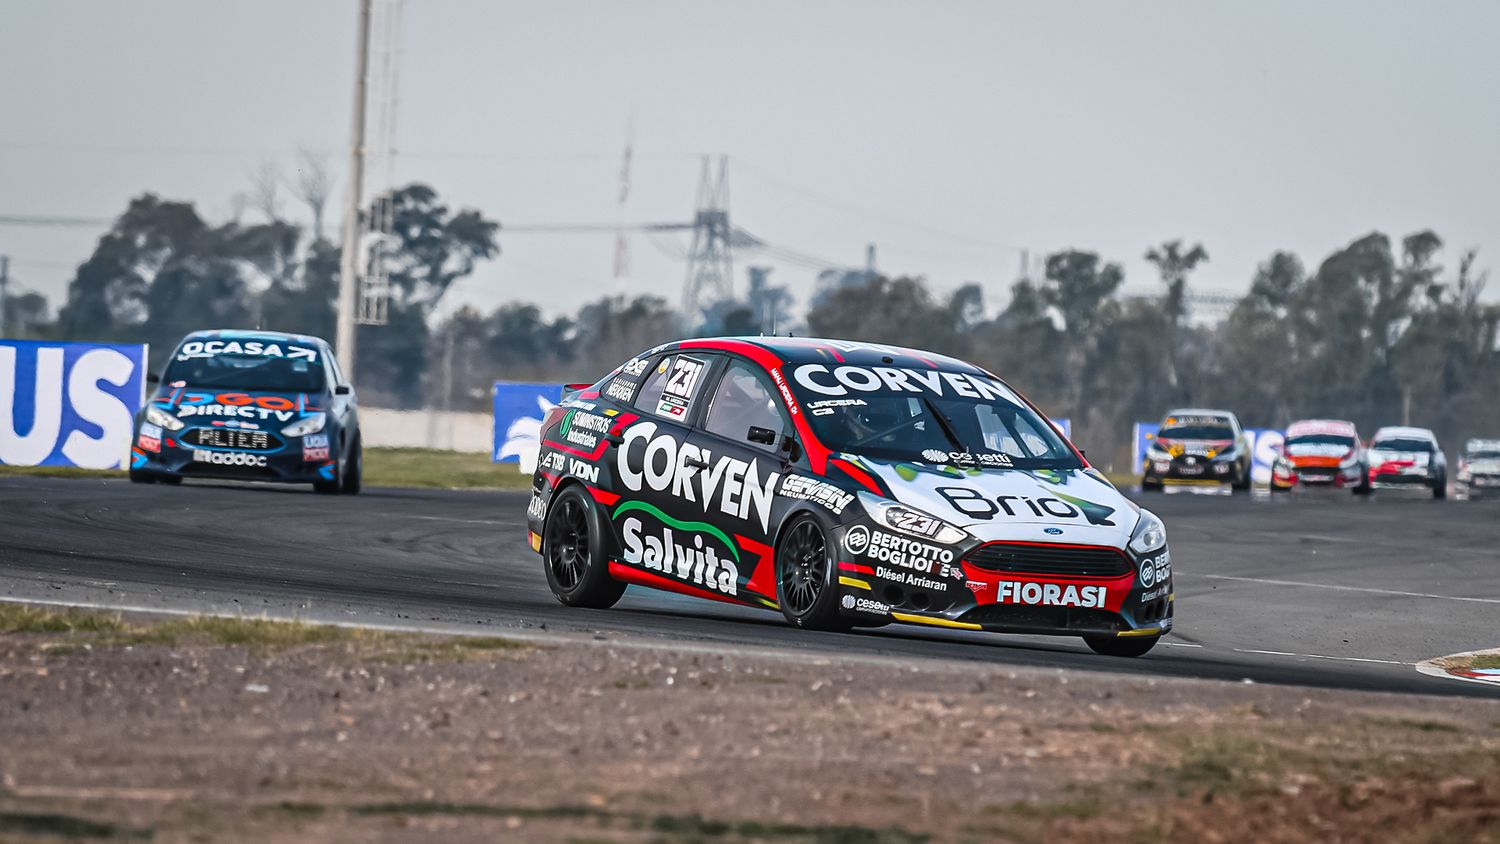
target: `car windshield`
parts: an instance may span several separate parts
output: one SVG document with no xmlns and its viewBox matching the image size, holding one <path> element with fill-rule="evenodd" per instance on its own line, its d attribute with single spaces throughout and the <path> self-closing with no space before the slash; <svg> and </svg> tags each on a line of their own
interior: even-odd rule
<svg viewBox="0 0 1500 844">
<path fill-rule="evenodd" d="M 1287 453 L 1298 456 L 1329 456 L 1340 457 L 1349 452 L 1355 445 L 1352 437 L 1334 434 L 1308 434 L 1285 439 L 1284 448 Z"/>
<path fill-rule="evenodd" d="M 182 383 L 191 388 L 228 388 L 243 390 L 318 393 L 324 389 L 324 370 L 317 348 L 273 342 L 231 341 L 186 342 L 178 350 L 163 375 L 166 384 Z"/>
<path fill-rule="evenodd" d="M 1223 423 L 1193 423 L 1187 424 L 1170 425 L 1161 429 L 1158 434 L 1158 438 L 1169 439 L 1198 440 L 1232 440 L 1234 436 L 1232 428 Z"/>
<path fill-rule="evenodd" d="M 1376 440 L 1371 447 L 1377 450 L 1403 452 L 1430 453 L 1433 449 L 1431 441 L 1413 438 L 1400 437 Z"/>
<path fill-rule="evenodd" d="M 814 364 L 799 368 L 794 375 L 794 389 L 818 439 L 831 450 L 882 459 L 991 468 L 1050 469 L 1082 468 L 1081 461 L 1054 428 L 1005 386 L 991 379 L 965 373 L 920 372 L 921 377 L 866 380 L 861 376 L 833 378 L 825 366 Z M 853 367 L 838 368 L 868 374 L 871 370 Z M 890 369 L 891 373 L 911 371 Z"/>
<path fill-rule="evenodd" d="M 1478 450 L 1470 452 L 1466 456 L 1468 460 L 1487 460 L 1500 459 L 1500 450 Z"/>
</svg>

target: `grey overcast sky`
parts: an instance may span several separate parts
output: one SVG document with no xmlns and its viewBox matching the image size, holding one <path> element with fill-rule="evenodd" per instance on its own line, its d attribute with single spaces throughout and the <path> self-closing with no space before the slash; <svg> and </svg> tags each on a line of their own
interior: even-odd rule
<svg viewBox="0 0 1500 844">
<path fill-rule="evenodd" d="M 997 306 L 1018 272 L 1018 249 L 1087 248 L 1126 265 L 1128 288 L 1151 291 L 1158 282 L 1140 256 L 1150 244 L 1177 237 L 1204 242 L 1212 258 L 1195 279 L 1201 289 L 1239 292 L 1273 249 L 1294 249 L 1311 269 L 1335 248 L 1375 228 L 1397 237 L 1430 226 L 1446 240 L 1449 267 L 1463 248 L 1479 247 L 1483 267 L 1500 258 L 1500 2 L 815 2 L 513 2 L 410 0 L 405 7 L 396 178 L 431 182 L 452 205 L 474 207 L 505 224 L 614 221 L 620 154 L 633 116 L 637 157 L 627 218 L 639 222 L 689 219 L 701 153 L 729 154 L 733 220 L 775 245 L 858 266 L 872 241 L 884 272 L 923 274 L 941 291 L 973 279 Z M 351 101 L 356 0 L 10 1 L 0 7 L 0 214 L 114 216 L 144 191 L 194 201 L 209 218 L 222 221 L 262 160 L 293 169 L 299 146 L 326 152 L 342 191 Z M 504 255 L 455 288 L 454 298 L 488 308 L 505 299 L 531 299 L 555 314 L 612 290 L 612 237 L 502 233 Z M 59 302 L 74 266 L 87 256 L 99 231 L 0 226 L 0 254 L 13 255 L 15 280 Z M 635 236 L 632 290 L 680 295 L 683 236 Z M 782 263 L 774 274 L 805 302 L 814 271 Z"/>
</svg>

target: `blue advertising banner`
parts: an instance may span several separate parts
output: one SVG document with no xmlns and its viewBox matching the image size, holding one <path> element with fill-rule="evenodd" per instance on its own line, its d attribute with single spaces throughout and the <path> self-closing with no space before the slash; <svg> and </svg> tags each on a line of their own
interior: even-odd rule
<svg viewBox="0 0 1500 844">
<path fill-rule="evenodd" d="M 95 469 L 121 468 L 125 463 L 133 434 L 134 416 L 144 401 L 147 346 L 7 340 L 0 339 L 0 464 L 67 466 Z"/>
<path fill-rule="evenodd" d="M 530 473 L 534 470 L 539 451 L 541 422 L 546 413 L 560 401 L 563 385 L 497 381 L 493 388 L 494 436 L 492 458 L 494 462 L 518 462 L 523 473 Z"/>
<path fill-rule="evenodd" d="M 1271 476 L 1271 469 L 1284 438 L 1282 431 L 1269 429 L 1244 429 L 1244 434 L 1250 445 L 1252 452 L 1252 481 L 1256 483 L 1269 484 Z M 1133 460 L 1131 472 L 1137 475 L 1141 473 L 1142 462 L 1151 438 L 1159 429 L 1159 423 L 1137 422 L 1133 428 Z"/>
</svg>

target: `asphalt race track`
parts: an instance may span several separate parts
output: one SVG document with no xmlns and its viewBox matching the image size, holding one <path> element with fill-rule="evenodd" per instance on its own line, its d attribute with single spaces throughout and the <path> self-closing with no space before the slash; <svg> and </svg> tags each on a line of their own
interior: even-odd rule
<svg viewBox="0 0 1500 844">
<path fill-rule="evenodd" d="M 844 635 L 793 631 L 777 615 L 634 588 L 610 611 L 569 610 L 555 602 L 525 538 L 523 493 L 375 489 L 356 497 L 321 497 L 306 489 L 191 482 L 178 487 L 133 485 L 123 481 L 0 477 L 0 597 L 181 610 L 229 612 L 504 633 L 519 628 L 730 648 L 757 646 L 825 655 L 868 654 L 914 660 L 943 657 L 1001 666 L 1026 666 L 1386 691 L 1495 696 L 1494 689 L 1419 675 L 1412 664 L 1436 656 L 1500 645 L 1500 501 L 1436 501 L 1415 495 L 1380 492 L 1367 501 L 1342 493 L 1235 496 L 1165 493 L 1142 498 L 1169 526 L 1177 594 L 1177 632 L 1148 656 L 1134 660 L 1095 656 L 1077 639 L 1003 636 L 896 626 Z"/>
</svg>

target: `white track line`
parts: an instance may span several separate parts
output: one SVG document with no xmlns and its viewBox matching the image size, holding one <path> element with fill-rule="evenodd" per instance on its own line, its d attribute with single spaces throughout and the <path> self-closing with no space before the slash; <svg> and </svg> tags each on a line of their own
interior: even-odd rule
<svg viewBox="0 0 1500 844">
<path fill-rule="evenodd" d="M 1393 596 L 1495 604 L 1500 604 L 1500 599 L 1462 596 L 1455 596 L 1340 585 L 1223 575 L 1192 573 L 1191 576 L 1220 580 L 1255 583 L 1280 586 L 1296 587 L 1378 594 Z"/>
<path fill-rule="evenodd" d="M 1367 663 L 1397 665 L 1415 665 L 1415 663 L 1393 660 L 1310 654 L 1254 649 L 1245 649 L 1233 648 L 1235 652 L 1248 654 L 1281 656 L 1294 658 L 1331 660 L 1361 663 Z"/>
<path fill-rule="evenodd" d="M 414 519 L 469 524 L 496 525 L 513 525 L 519 523 L 496 520 L 472 519 L 463 519 L 447 517 L 427 516 L 422 516 L 418 515 L 409 517 Z"/>
</svg>

